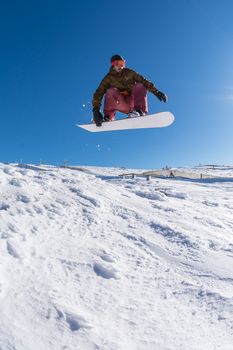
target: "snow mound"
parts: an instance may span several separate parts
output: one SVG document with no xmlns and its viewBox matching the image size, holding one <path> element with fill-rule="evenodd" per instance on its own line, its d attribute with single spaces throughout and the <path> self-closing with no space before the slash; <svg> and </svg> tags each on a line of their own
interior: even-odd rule
<svg viewBox="0 0 233 350">
<path fill-rule="evenodd" d="M 148 181 L 144 178 L 120 178 L 121 172 L 130 173 L 131 169 L 82 167 L 59 168 L 48 166 L 0 164 L 0 350 L 39 350 L 43 349 L 84 350 L 149 350 L 154 349 L 167 350 L 182 349 L 187 350 L 212 349 L 231 350 L 233 341 L 233 241 L 232 200 L 233 182 L 226 179 L 232 176 L 232 167 L 219 167 L 214 170 L 225 181 L 192 181 L 178 179 L 152 178 Z M 196 169 L 185 169 L 191 173 Z"/>
</svg>

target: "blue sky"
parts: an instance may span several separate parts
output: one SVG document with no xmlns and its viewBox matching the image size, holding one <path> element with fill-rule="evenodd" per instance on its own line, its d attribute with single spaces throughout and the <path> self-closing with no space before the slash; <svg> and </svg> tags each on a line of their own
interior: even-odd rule
<svg viewBox="0 0 233 350">
<path fill-rule="evenodd" d="M 233 24 L 232 20 L 233 4 L 232 0 L 166 0 L 162 1 L 152 0 L 100 1 L 90 0 L 80 1 L 50 0 L 0 1 L 0 114 L 1 118 L 0 139 L 0 161 L 60 164 L 65 160 L 74 165 L 121 166 L 131 167 L 154 168 L 165 166 L 187 166 L 207 163 L 232 164 L 233 136 Z M 149 112 L 155 112 L 169 110 L 175 115 L 176 121 L 171 127 L 162 129 L 137 130 L 92 134 L 76 127 L 75 124 L 86 123 L 92 118 L 91 103 L 93 93 L 108 70 L 110 57 L 116 53 L 124 56 L 128 66 L 154 82 L 157 87 L 169 96 L 169 101 L 165 104 L 158 101 L 153 95 L 149 94 Z"/>
</svg>

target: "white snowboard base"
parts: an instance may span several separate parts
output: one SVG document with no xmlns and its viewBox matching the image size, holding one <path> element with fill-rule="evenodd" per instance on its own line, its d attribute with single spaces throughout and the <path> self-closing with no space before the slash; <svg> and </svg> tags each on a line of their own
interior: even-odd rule
<svg viewBox="0 0 233 350">
<path fill-rule="evenodd" d="M 153 128 L 157 128 L 166 127 L 170 125 L 174 122 L 175 118 L 171 112 L 160 112 L 160 113 L 132 118 L 125 118 L 110 122 L 103 122 L 101 127 L 97 127 L 94 123 L 90 124 L 76 125 L 79 127 L 91 132 L 99 132 L 119 130 L 136 129 Z"/>
</svg>

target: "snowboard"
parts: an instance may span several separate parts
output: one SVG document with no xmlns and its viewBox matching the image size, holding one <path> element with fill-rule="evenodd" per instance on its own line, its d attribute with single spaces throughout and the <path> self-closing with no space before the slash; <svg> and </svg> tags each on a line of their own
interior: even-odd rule
<svg viewBox="0 0 233 350">
<path fill-rule="evenodd" d="M 135 129 L 156 128 L 167 127 L 173 123 L 175 119 L 173 114 L 170 112 L 160 112 L 154 114 L 136 117 L 130 118 L 125 118 L 107 122 L 103 122 L 101 127 L 97 127 L 94 123 L 89 124 L 85 124 L 75 125 L 86 130 L 90 132 L 102 132 L 111 131 L 124 130 Z"/>
</svg>

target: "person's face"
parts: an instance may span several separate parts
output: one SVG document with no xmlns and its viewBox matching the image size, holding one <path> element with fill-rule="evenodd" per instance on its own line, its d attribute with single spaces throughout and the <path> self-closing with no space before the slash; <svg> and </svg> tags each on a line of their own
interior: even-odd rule
<svg viewBox="0 0 233 350">
<path fill-rule="evenodd" d="M 113 67 L 115 71 L 119 72 L 123 70 L 125 67 L 126 61 L 124 60 L 115 60 L 117 61 L 113 61 L 112 64 Z"/>
</svg>

